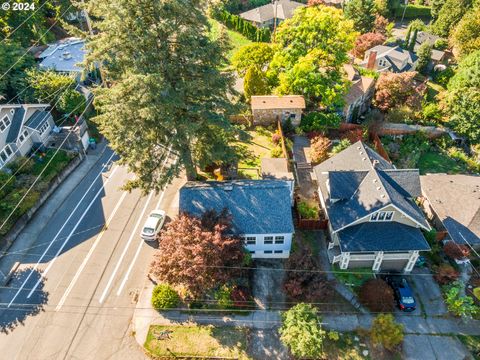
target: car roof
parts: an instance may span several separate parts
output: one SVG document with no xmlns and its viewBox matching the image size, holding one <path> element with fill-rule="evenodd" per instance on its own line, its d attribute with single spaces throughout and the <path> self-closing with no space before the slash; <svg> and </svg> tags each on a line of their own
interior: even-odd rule
<svg viewBox="0 0 480 360">
<path fill-rule="evenodd" d="M 147 219 L 144 225 L 144 227 L 155 227 L 160 220 L 160 218 L 154 217 L 153 217 L 150 215 Z"/>
<path fill-rule="evenodd" d="M 413 297 L 413 295 L 410 289 L 405 287 L 401 287 L 400 286 L 399 291 L 401 295 L 402 296 L 409 297 Z"/>
</svg>

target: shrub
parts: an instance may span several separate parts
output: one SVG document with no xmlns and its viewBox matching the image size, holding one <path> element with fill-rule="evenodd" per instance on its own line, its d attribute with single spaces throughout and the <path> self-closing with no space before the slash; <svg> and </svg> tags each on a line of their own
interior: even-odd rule
<svg viewBox="0 0 480 360">
<path fill-rule="evenodd" d="M 452 314 L 466 318 L 470 318 L 476 314 L 480 312 L 480 308 L 474 304 L 474 300 L 470 296 L 462 295 L 463 291 L 464 285 L 461 281 L 456 281 L 450 285 L 445 287 L 445 301 L 448 309 Z"/>
<path fill-rule="evenodd" d="M 470 254 L 470 250 L 467 245 L 459 244 L 458 244 L 453 241 L 449 241 L 444 245 L 443 249 L 446 255 L 452 259 L 457 260 L 462 259 L 469 256 Z"/>
<path fill-rule="evenodd" d="M 443 50 L 447 49 L 448 45 L 448 40 L 443 38 L 438 38 L 434 43 L 434 49 L 439 50 Z"/>
<path fill-rule="evenodd" d="M 376 345 L 381 345 L 386 349 L 391 351 L 395 349 L 398 345 L 402 343 L 404 336 L 403 329 L 403 325 L 395 322 L 392 314 L 380 314 L 373 320 L 372 325 L 370 332 L 372 343 Z"/>
<path fill-rule="evenodd" d="M 423 107 L 423 118 L 426 120 L 437 121 L 441 119 L 442 117 L 442 113 L 440 109 L 437 104 L 433 103 L 430 103 Z"/>
<path fill-rule="evenodd" d="M 218 307 L 222 309 L 231 309 L 234 305 L 234 303 L 231 297 L 233 290 L 232 288 L 227 286 L 228 285 L 223 285 L 216 290 L 214 294 L 214 297 L 217 302 L 217 307 Z"/>
<path fill-rule="evenodd" d="M 329 331 L 327 334 L 328 338 L 333 341 L 338 341 L 340 338 L 340 336 L 338 332 L 336 331 Z"/>
<path fill-rule="evenodd" d="M 278 145 L 280 143 L 281 139 L 281 135 L 277 133 L 273 133 L 271 139 L 273 144 Z"/>
<path fill-rule="evenodd" d="M 157 310 L 172 308 L 174 308 L 177 306 L 180 299 L 177 293 L 170 285 L 166 284 L 157 284 L 153 290 L 151 301 L 153 307 Z"/>
<path fill-rule="evenodd" d="M 301 218 L 306 219 L 319 219 L 318 210 L 315 206 L 310 206 L 307 202 L 302 201 L 297 204 L 297 209 L 299 214 Z"/>
<path fill-rule="evenodd" d="M 394 297 L 393 290 L 384 280 L 380 279 L 370 279 L 363 284 L 360 288 L 359 293 L 359 299 L 361 303 L 369 309 L 374 312 L 389 312 L 393 311 L 394 307 Z"/>
<path fill-rule="evenodd" d="M 311 112 L 301 118 L 300 126 L 305 132 L 320 131 L 325 131 L 329 129 L 335 129 L 339 127 L 342 120 L 340 116 L 334 113 L 315 112 Z"/>
<path fill-rule="evenodd" d="M 27 174 L 31 174 L 35 165 L 35 161 L 32 158 L 20 157 L 9 163 L 7 167 L 13 172 L 11 173 L 16 173 L 16 175 Z"/>
<path fill-rule="evenodd" d="M 251 295 L 249 291 L 246 287 L 238 286 L 236 286 L 232 291 L 230 296 L 234 306 L 237 307 L 247 307 L 251 301 Z"/>
<path fill-rule="evenodd" d="M 271 157 L 274 158 L 279 158 L 283 157 L 283 152 L 282 147 L 278 146 L 277 146 L 271 149 Z"/>
<path fill-rule="evenodd" d="M 442 71 L 438 70 L 434 72 L 434 80 L 440 85 L 444 87 L 446 87 L 448 84 L 451 78 L 455 75 L 455 71 L 450 67 L 446 67 L 448 68 Z"/>
<path fill-rule="evenodd" d="M 334 146 L 333 145 L 332 152 L 334 154 L 336 154 L 344 150 L 351 145 L 351 141 L 347 138 L 343 139 L 342 139 L 339 143 Z"/>
<path fill-rule="evenodd" d="M 446 285 L 451 283 L 458 279 L 459 275 L 459 272 L 452 267 L 451 265 L 447 264 L 442 264 L 437 268 L 435 276 L 434 276 L 436 281 L 441 285 Z"/>
<path fill-rule="evenodd" d="M 311 161 L 314 163 L 319 163 L 327 159 L 328 157 L 328 151 L 331 145 L 331 142 L 327 137 L 319 135 L 312 139 L 311 144 L 310 153 Z"/>
</svg>

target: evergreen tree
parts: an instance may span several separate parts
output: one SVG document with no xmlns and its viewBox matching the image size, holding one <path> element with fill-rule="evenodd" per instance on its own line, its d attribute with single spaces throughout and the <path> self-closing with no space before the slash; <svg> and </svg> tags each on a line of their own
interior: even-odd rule
<svg viewBox="0 0 480 360">
<path fill-rule="evenodd" d="M 20 92 L 23 87 L 25 75 L 25 69 L 26 69 L 34 65 L 34 59 L 29 53 L 25 53 L 26 49 L 22 48 L 18 43 L 7 40 L 0 41 L 0 99 L 7 100 L 13 98 Z"/>
<path fill-rule="evenodd" d="M 438 17 L 440 11 L 444 4 L 445 4 L 446 0 L 431 0 L 431 13 L 433 21 L 435 21 Z"/>
<path fill-rule="evenodd" d="M 450 41 L 453 46 L 455 55 L 460 58 L 464 57 L 467 55 L 480 48 L 480 4 L 469 11 L 456 26 L 452 32 L 450 37 Z"/>
<path fill-rule="evenodd" d="M 462 18 L 471 7 L 472 5 L 472 0 L 446 0 L 445 4 L 442 7 L 438 14 L 438 18 L 437 19 L 432 26 L 433 31 L 438 35 L 442 37 L 448 37 L 452 29 L 459 23 Z"/>
<path fill-rule="evenodd" d="M 351 0 L 346 3 L 344 10 L 345 17 L 353 21 L 355 30 L 365 33 L 371 32 L 374 28 L 375 22 L 376 6 L 374 0 Z"/>
<path fill-rule="evenodd" d="M 422 44 L 421 44 L 417 52 L 418 58 L 417 66 L 417 70 L 422 73 L 426 73 L 427 69 L 428 71 L 428 66 L 431 60 L 432 49 L 432 45 L 430 43 L 426 42 Z"/>
<path fill-rule="evenodd" d="M 95 90 L 96 104 L 100 114 L 94 118 L 105 137 L 110 141 L 110 145 L 120 156 L 120 161 L 136 174 L 136 179 L 126 184 L 126 188 L 138 187 L 148 191 L 161 189 L 184 168 L 188 179 L 195 179 L 197 167 L 201 164 L 222 162 L 224 158 L 233 155 L 226 136 L 217 136 L 219 132 L 231 129 L 227 117 L 234 110 L 226 95 L 234 93 L 232 75 L 219 71 L 226 60 L 223 54 L 227 49 L 225 36 L 216 41 L 209 39 L 209 23 L 204 11 L 207 2 L 200 0 L 164 0 L 160 1 L 110 0 L 102 4 L 103 19 L 99 24 L 100 33 L 91 39 L 89 61 L 103 62 L 105 76 L 111 87 Z M 167 158 L 167 148 L 179 157 L 177 162 L 170 162 Z M 203 147 L 201 151 L 197 151 L 206 141 L 211 147 Z M 214 154 L 205 149 L 216 149 Z"/>
<path fill-rule="evenodd" d="M 269 91 L 265 75 L 257 66 L 251 66 L 247 71 L 244 80 L 244 94 L 247 100 L 250 101 L 252 95 L 266 95 Z"/>
<path fill-rule="evenodd" d="M 408 49 L 409 45 L 409 42 L 411 34 L 411 29 L 412 28 L 408 27 L 407 32 L 405 39 L 404 48 L 407 49 Z"/>
<path fill-rule="evenodd" d="M 408 50 L 412 52 L 414 51 L 414 49 L 416 42 L 418 33 L 418 29 L 415 29 L 413 33 L 413 35 L 411 41 L 410 40 Z"/>
</svg>

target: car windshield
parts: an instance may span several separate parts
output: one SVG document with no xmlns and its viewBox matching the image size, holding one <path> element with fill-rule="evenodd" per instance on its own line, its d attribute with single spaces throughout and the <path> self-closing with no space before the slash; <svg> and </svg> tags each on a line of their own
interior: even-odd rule
<svg viewBox="0 0 480 360">
<path fill-rule="evenodd" d="M 143 229 L 143 233 L 146 234 L 150 234 L 154 233 L 154 229 L 152 228 L 146 227 Z"/>
<path fill-rule="evenodd" d="M 162 218 L 162 216 L 163 215 L 159 214 L 154 213 L 154 214 L 149 215 L 154 218 Z"/>
<path fill-rule="evenodd" d="M 414 297 L 402 297 L 402 302 L 406 304 L 413 304 L 415 302 L 413 298 Z"/>
</svg>

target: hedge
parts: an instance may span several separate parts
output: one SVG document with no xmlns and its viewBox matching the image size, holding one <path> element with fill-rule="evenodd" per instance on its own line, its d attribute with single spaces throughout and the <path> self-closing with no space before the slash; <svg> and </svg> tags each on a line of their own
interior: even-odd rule
<svg viewBox="0 0 480 360">
<path fill-rule="evenodd" d="M 405 12 L 404 18 L 406 19 L 422 17 L 425 18 L 431 18 L 431 7 L 422 5 L 409 4 L 406 9 Z M 400 6 L 400 7 L 396 9 L 396 13 L 395 14 L 397 18 L 403 16 L 404 6 Z"/>
<path fill-rule="evenodd" d="M 237 15 L 232 14 L 227 11 L 223 9 L 214 9 L 212 12 L 212 16 L 223 24 L 228 28 L 232 30 L 236 31 L 240 33 L 248 39 L 254 42 L 270 42 L 271 37 L 271 33 L 270 29 L 266 28 L 258 28 L 249 22 Z"/>
</svg>

